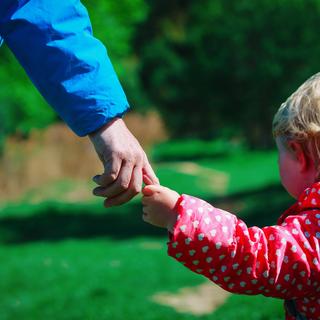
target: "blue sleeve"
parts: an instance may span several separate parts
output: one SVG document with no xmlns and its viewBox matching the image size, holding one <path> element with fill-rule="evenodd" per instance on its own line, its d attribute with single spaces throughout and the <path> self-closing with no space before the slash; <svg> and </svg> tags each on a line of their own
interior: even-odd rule
<svg viewBox="0 0 320 320">
<path fill-rule="evenodd" d="M 92 30 L 89 17 L 86 8 L 77 0 L 0 0 L 0 35 L 19 61 L 36 87 L 47 101 L 76 134 L 82 137 L 99 128 L 116 116 L 122 116 L 129 108 L 127 100 L 125 95 L 106 52 L 104 45 L 92 35 Z"/>
</svg>

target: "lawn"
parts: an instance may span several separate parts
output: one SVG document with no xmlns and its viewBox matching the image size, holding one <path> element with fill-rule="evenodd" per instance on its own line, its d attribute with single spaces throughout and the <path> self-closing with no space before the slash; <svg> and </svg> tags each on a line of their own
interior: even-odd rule
<svg viewBox="0 0 320 320">
<path fill-rule="evenodd" d="M 166 256 L 166 233 L 142 222 L 139 198 L 122 207 L 105 210 L 99 201 L 67 202 L 68 192 L 74 188 L 71 182 L 56 183 L 57 188 L 48 185 L 49 193 L 42 191 L 48 201 L 37 198 L 36 204 L 30 200 L 37 190 L 31 192 L 16 203 L 3 203 L 0 215 L 0 257 L 2 262 L 0 268 L 0 320 L 19 319 L 64 319 L 123 320 L 210 319 L 232 320 L 243 319 L 256 320 L 283 319 L 281 301 L 265 298 L 261 296 L 251 297 L 232 295 L 211 314 L 196 316 L 189 313 L 178 313 L 173 307 L 160 305 L 152 300 L 153 295 L 165 291 L 174 294 L 184 287 L 196 287 L 205 282 L 204 278 L 192 273 Z M 181 192 L 187 193 L 202 197 L 208 201 L 237 213 L 250 224 L 261 225 L 274 222 L 283 209 L 292 201 L 280 186 L 276 166 L 276 153 L 255 153 L 251 152 L 222 157 L 212 160 L 200 159 L 196 161 L 157 163 L 155 167 L 162 183 Z"/>
</svg>

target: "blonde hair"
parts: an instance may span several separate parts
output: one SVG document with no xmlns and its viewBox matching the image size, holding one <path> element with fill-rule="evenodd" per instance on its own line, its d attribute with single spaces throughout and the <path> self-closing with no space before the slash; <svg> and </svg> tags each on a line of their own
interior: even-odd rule
<svg viewBox="0 0 320 320">
<path fill-rule="evenodd" d="M 299 87 L 280 107 L 273 119 L 273 134 L 275 138 L 278 137 L 287 145 L 287 141 L 297 141 L 312 158 L 317 168 L 320 168 L 320 73 L 317 73 L 310 78 Z"/>
</svg>

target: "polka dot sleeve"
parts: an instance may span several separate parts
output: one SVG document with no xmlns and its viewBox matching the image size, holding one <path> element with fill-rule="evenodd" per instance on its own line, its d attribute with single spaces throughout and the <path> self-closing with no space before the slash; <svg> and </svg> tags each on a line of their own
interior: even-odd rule
<svg viewBox="0 0 320 320">
<path fill-rule="evenodd" d="M 187 195 L 182 195 L 177 205 L 178 220 L 168 243 L 168 254 L 196 273 L 202 274 L 226 290 L 236 293 L 259 294 L 287 299 L 302 297 L 320 290 L 319 267 L 320 255 L 319 245 L 320 231 L 317 231 L 320 225 L 320 214 L 316 209 L 298 215 L 288 216 L 282 224 L 263 228 L 254 227 L 248 228 L 245 223 L 233 215 L 223 210 L 213 207 L 204 201 Z"/>
</svg>

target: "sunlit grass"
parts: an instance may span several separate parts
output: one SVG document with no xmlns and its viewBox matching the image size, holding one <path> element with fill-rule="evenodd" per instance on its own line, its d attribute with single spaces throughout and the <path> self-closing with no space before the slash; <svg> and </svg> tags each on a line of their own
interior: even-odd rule
<svg viewBox="0 0 320 320">
<path fill-rule="evenodd" d="M 180 314 L 170 307 L 161 306 L 151 301 L 151 296 L 162 291 L 176 292 L 180 287 L 195 286 L 203 282 L 201 277 L 192 273 L 165 255 L 165 238 L 154 240 L 147 238 L 139 238 L 116 241 L 107 238 L 88 240 L 64 240 L 57 242 L 40 242 L 14 246 L 0 246 L 0 256 L 2 263 L 0 270 L 1 279 L 0 286 L 1 298 L 0 303 L 1 319 L 22 319 L 26 320 L 43 319 L 103 319 L 107 320 L 140 319 L 148 320 L 152 319 L 163 320 L 175 318 L 180 319 L 227 319 L 231 320 L 242 319 L 280 319 L 275 316 L 280 313 L 278 300 L 266 302 L 265 298 L 235 296 L 230 297 L 228 302 L 213 314 L 198 317 L 187 314 Z"/>
<path fill-rule="evenodd" d="M 139 197 L 127 205 L 116 208 L 104 209 L 100 199 L 67 201 L 69 195 L 74 189 L 71 181 L 62 181 L 41 190 L 42 195 L 37 198 L 37 189 L 32 190 L 17 202 L 4 204 L 0 212 L 0 258 L 2 262 L 0 266 L 0 319 L 8 320 L 19 319 L 52 319 L 143 320 L 196 319 L 205 320 L 214 319 L 232 320 L 243 319 L 252 320 L 283 319 L 281 301 L 259 297 L 250 297 L 233 295 L 212 314 L 201 316 L 179 313 L 169 306 L 161 306 L 151 300 L 153 294 L 163 291 L 175 293 L 183 287 L 196 286 L 204 282 L 202 277 L 191 272 L 166 255 L 166 232 L 148 225 L 141 220 L 141 206 Z M 290 200 L 279 185 L 275 153 L 240 153 L 230 157 L 205 160 L 156 164 L 157 174 L 163 184 L 179 191 L 201 197 L 219 206 L 230 208 L 249 223 L 262 224 L 273 223 Z M 210 183 L 225 183 L 224 189 L 214 189 Z M 88 188 L 94 185 L 89 181 Z M 27 201 L 34 198 L 38 201 Z M 50 199 L 46 203 L 42 199 Z"/>
</svg>

